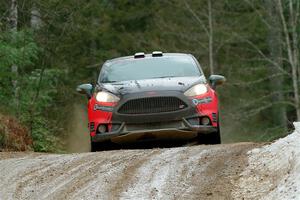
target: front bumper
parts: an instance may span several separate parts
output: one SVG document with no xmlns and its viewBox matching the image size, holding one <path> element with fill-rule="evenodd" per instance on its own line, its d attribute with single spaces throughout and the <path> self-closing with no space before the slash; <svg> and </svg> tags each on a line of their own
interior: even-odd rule
<svg viewBox="0 0 300 200">
<path fill-rule="evenodd" d="M 196 99 L 200 100 L 207 97 L 212 97 L 212 102 L 200 104 L 194 104 L 193 100 L 195 99 L 186 97 L 182 92 L 176 91 L 158 91 L 154 93 L 143 92 L 124 95 L 117 105 L 113 106 L 110 112 L 103 110 L 90 110 L 89 121 L 95 126 L 90 126 L 91 137 L 93 142 L 100 142 L 108 140 L 118 143 L 124 141 L 126 142 L 130 140 L 134 141 L 138 140 L 155 139 L 186 139 L 190 139 L 195 137 L 199 134 L 205 134 L 217 131 L 217 115 L 218 111 L 217 106 L 217 99 L 211 91 L 203 96 L 196 97 Z M 161 112 L 146 114 L 125 114 L 119 112 L 121 106 L 131 99 L 154 97 L 164 97 L 162 96 L 176 97 L 182 101 L 188 106 L 186 108 L 170 112 Z M 211 122 L 209 126 L 199 125 L 199 119 L 202 117 L 209 117 Z M 97 128 L 101 124 L 106 124 L 108 127 L 108 132 L 102 133 L 97 133 Z"/>
<path fill-rule="evenodd" d="M 189 121 L 182 117 L 181 126 L 179 127 L 160 128 L 154 129 L 132 130 L 127 130 L 125 121 L 122 123 L 118 130 L 106 133 L 96 134 L 92 139 L 93 142 L 101 142 L 109 140 L 116 143 L 121 143 L 134 141 L 147 140 L 153 140 L 160 139 L 158 140 L 171 139 L 181 139 L 179 140 L 187 139 L 191 139 L 196 137 L 199 133 L 204 134 L 208 134 L 217 131 L 217 127 L 212 126 L 196 125 L 192 125 Z"/>
</svg>

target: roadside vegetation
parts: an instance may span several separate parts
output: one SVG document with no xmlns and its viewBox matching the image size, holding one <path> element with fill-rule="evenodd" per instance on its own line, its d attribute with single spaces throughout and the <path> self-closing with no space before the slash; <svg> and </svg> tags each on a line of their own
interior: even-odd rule
<svg viewBox="0 0 300 200">
<path fill-rule="evenodd" d="M 0 0 L 0 112 L 3 119 L 12 119 L 16 126 L 24 131 L 14 131 L 1 119 L 0 124 L 0 150 L 11 145 L 7 138 L 24 137 L 26 148 L 12 147 L 16 150 L 32 149 L 36 151 L 50 152 L 63 150 L 65 145 L 61 138 L 66 138 L 72 105 L 80 103 L 82 99 L 75 94 L 74 88 L 81 82 L 94 83 L 101 65 L 106 59 L 133 54 L 140 51 L 149 52 L 160 50 L 164 52 L 182 52 L 191 53 L 201 62 L 206 74 L 223 74 L 228 81 L 225 87 L 220 88 L 222 136 L 226 142 L 247 141 L 269 141 L 282 136 L 292 128 L 292 121 L 300 121 L 299 84 L 299 30 L 300 2 L 296 0 L 239 0 L 223 1 L 201 0 L 173 0 L 167 1 L 145 0 L 134 1 L 126 0 L 103 1 L 93 0 L 86 1 L 33 0 Z"/>
<path fill-rule="evenodd" d="M 4 151 L 21 151 L 32 150 L 32 140 L 26 127 L 19 124 L 18 120 L 15 119 L 10 117 L 0 115 L 0 149 Z"/>
</svg>

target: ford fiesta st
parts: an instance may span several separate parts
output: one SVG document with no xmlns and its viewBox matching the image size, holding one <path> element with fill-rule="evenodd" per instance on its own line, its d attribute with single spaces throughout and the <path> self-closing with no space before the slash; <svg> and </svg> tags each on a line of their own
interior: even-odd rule
<svg viewBox="0 0 300 200">
<path fill-rule="evenodd" d="M 107 141 L 115 143 L 123 143 L 147 140 L 157 140 L 171 139 L 188 140 L 195 139 L 204 144 L 217 144 L 221 142 L 220 135 L 218 103 L 218 99 L 215 90 L 216 86 L 222 84 L 225 80 L 224 76 L 216 75 L 211 75 L 207 81 L 199 64 L 195 57 L 189 54 L 153 52 L 152 54 L 136 53 L 134 56 L 122 57 L 106 61 L 101 68 L 98 80 L 95 86 L 88 84 L 82 84 L 77 87 L 77 92 L 88 95 L 88 111 L 89 127 L 91 142 L 91 150 L 95 151 L 100 143 Z"/>
</svg>

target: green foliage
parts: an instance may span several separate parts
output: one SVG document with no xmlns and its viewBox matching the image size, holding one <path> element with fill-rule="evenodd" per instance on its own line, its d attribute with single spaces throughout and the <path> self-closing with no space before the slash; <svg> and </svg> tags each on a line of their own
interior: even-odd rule
<svg viewBox="0 0 300 200">
<path fill-rule="evenodd" d="M 34 149 L 37 151 L 54 151 L 58 144 L 57 136 L 56 132 L 58 131 L 59 127 L 56 126 L 58 120 L 54 119 L 51 119 L 51 117 L 48 113 L 52 111 L 52 107 L 56 105 L 55 99 L 57 97 L 60 87 L 61 80 L 63 80 L 63 72 L 58 69 L 36 69 L 22 79 L 22 89 L 25 93 L 21 93 L 20 100 L 20 104 L 19 111 L 23 112 L 20 117 L 22 121 L 29 125 L 31 128 L 31 133 L 33 140 Z"/>
<path fill-rule="evenodd" d="M 12 93 L 13 95 L 11 80 L 14 79 L 18 79 L 18 77 L 15 77 L 15 74 L 11 73 L 11 66 L 16 65 L 20 67 L 20 70 L 24 70 L 27 67 L 34 64 L 35 61 L 37 61 L 38 52 L 38 48 L 36 42 L 34 42 L 33 36 L 32 32 L 23 30 L 25 31 L 13 32 L 8 31 L 0 34 L 0 85 L 3 89 L 0 94 L 0 101 L 5 103 L 5 105 L 10 105 L 12 109 L 14 107 L 11 104 Z"/>
<path fill-rule="evenodd" d="M 4 33 L 0 35 L 0 60 L 1 70 L 4 70 L 8 68 L 13 64 L 22 66 L 26 66 L 34 64 L 34 63 L 37 59 L 38 52 L 38 48 L 36 43 L 34 40 L 32 32 L 24 30 L 22 31 L 15 32 L 13 31 L 9 31 Z"/>
<path fill-rule="evenodd" d="M 63 71 L 59 69 L 45 69 L 47 66 L 41 66 L 44 68 L 38 68 L 37 64 L 42 51 L 34 40 L 33 33 L 29 31 L 20 31 L 16 32 L 7 32 L 1 35 L 0 50 L 1 57 L 0 58 L 0 81 L 3 89 L 0 94 L 0 99 L 2 103 L 2 110 L 15 114 L 21 122 L 27 125 L 30 131 L 31 136 L 33 140 L 33 146 L 35 151 L 55 151 L 58 143 L 55 131 L 56 132 L 58 128 L 54 126 L 56 120 L 54 118 L 52 121 L 48 113 L 52 111 L 51 107 L 55 104 L 55 99 L 57 96 L 60 85 L 60 80 L 63 80 Z M 15 104 L 13 92 L 11 79 L 17 80 L 19 91 L 18 99 L 19 105 Z M 17 65 L 19 69 L 19 73 L 16 78 L 10 69 L 12 65 Z"/>
<path fill-rule="evenodd" d="M 57 137 L 53 134 L 54 129 L 49 125 L 49 121 L 44 117 L 43 117 L 39 115 L 34 117 L 34 119 L 32 127 L 32 133 L 31 133 L 33 141 L 33 147 L 35 151 L 44 152 L 53 152 L 58 151 L 57 147 L 59 142 Z"/>
</svg>

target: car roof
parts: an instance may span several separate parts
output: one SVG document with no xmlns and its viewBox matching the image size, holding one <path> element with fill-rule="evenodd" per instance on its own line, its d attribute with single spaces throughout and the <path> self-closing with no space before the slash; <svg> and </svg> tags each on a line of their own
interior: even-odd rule
<svg viewBox="0 0 300 200">
<path fill-rule="evenodd" d="M 158 59 L 156 58 L 171 57 L 177 57 L 182 56 L 194 58 L 191 54 L 181 53 L 163 53 L 163 55 L 161 56 L 157 56 L 153 57 L 152 54 L 145 54 L 145 57 L 139 58 L 135 58 L 134 55 L 121 57 L 116 58 L 108 60 L 103 64 L 109 65 L 113 63 L 113 62 L 117 62 L 125 60 L 135 60 L 149 58 L 147 59 L 152 58 Z"/>
</svg>

